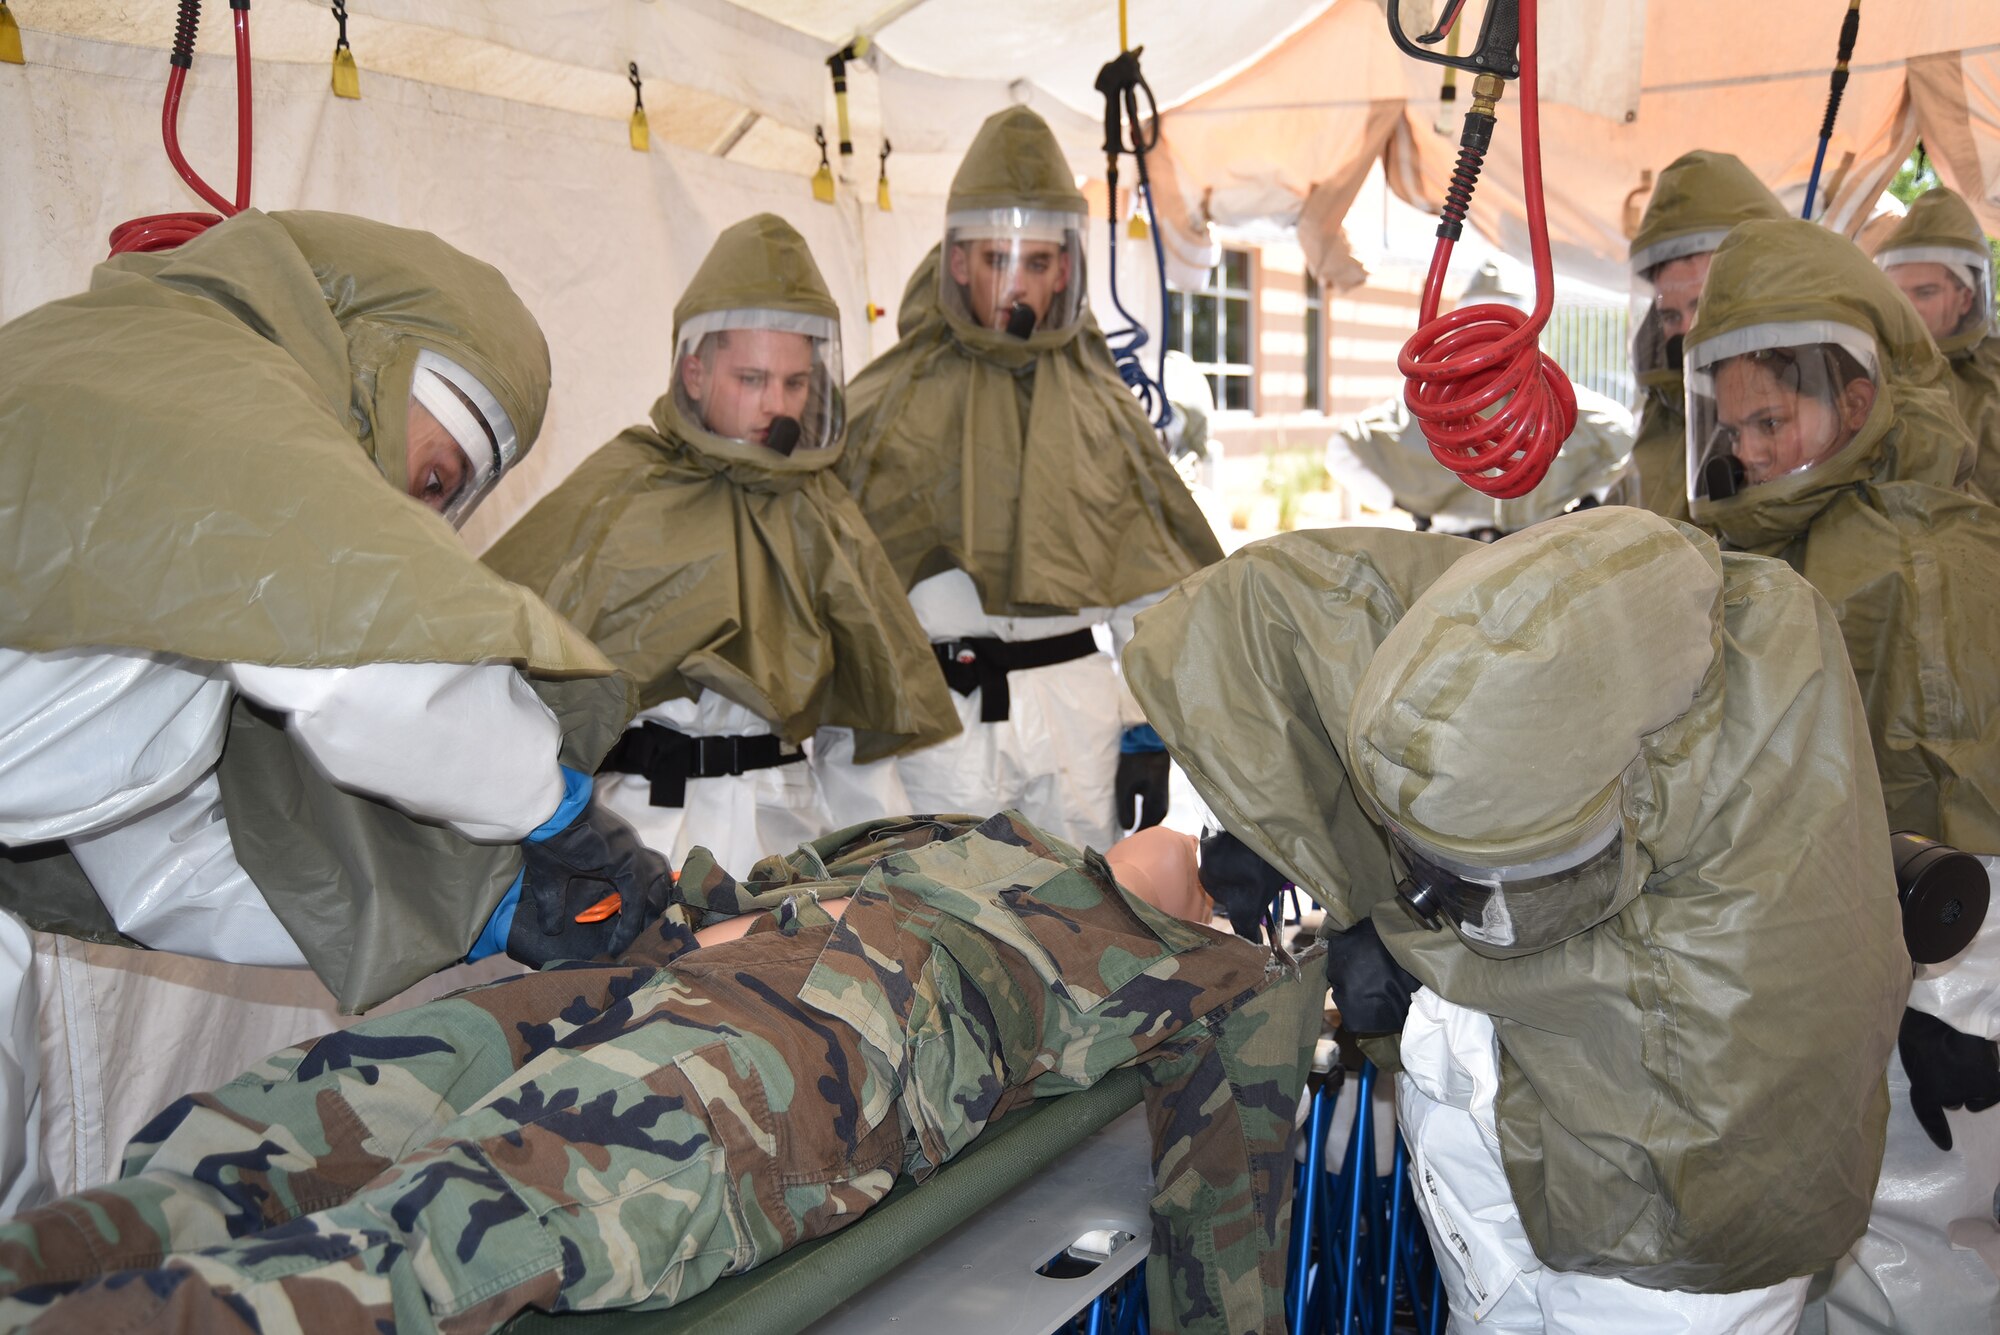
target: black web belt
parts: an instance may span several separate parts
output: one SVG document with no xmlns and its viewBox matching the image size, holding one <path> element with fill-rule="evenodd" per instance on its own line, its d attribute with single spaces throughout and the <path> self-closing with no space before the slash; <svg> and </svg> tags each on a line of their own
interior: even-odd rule
<svg viewBox="0 0 2000 1335">
<path fill-rule="evenodd" d="M 685 805 L 685 785 L 689 779 L 733 776 L 804 760 L 803 751 L 787 751 L 781 738 L 773 735 L 731 736 L 692 736 L 649 720 L 626 729 L 599 767 L 599 771 L 641 775 L 651 780 L 650 805 L 678 809 Z"/>
<path fill-rule="evenodd" d="M 1073 661 L 1098 652 L 1095 636 L 1089 628 L 1066 634 L 1025 641 L 1009 641 L 992 638 L 967 638 L 933 642 L 932 647 L 950 688 L 967 697 L 976 689 L 982 691 L 981 721 L 988 724 L 1009 718 L 1011 698 L 1007 677 L 1009 673 Z"/>
</svg>

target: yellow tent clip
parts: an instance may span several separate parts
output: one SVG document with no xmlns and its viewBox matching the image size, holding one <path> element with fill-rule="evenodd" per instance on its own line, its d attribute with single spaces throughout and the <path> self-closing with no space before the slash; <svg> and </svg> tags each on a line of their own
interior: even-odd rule
<svg viewBox="0 0 2000 1335">
<path fill-rule="evenodd" d="M 835 200 L 835 184 L 827 154 L 827 140 L 822 126 L 815 125 L 815 140 L 821 153 L 821 163 L 812 178 L 811 187 L 813 196 L 818 202 L 832 204 Z"/>
<path fill-rule="evenodd" d="M 892 211 L 889 182 L 886 171 L 886 162 L 892 150 L 890 142 L 885 137 L 879 153 L 880 169 L 878 180 L 877 201 L 879 211 L 886 213 Z"/>
<path fill-rule="evenodd" d="M 629 137 L 631 149 L 643 153 L 648 151 L 650 140 L 648 123 L 642 100 L 642 86 L 636 62 L 628 62 L 628 78 L 634 90 L 635 105 L 630 122 Z"/>
<path fill-rule="evenodd" d="M 4 0 L 0 0 L 0 62 L 18 64 L 25 64 L 25 60 L 20 31 L 17 23 Z"/>
<path fill-rule="evenodd" d="M 332 58 L 331 85 L 334 95 L 341 98 L 357 100 L 361 97 L 357 64 L 351 51 L 346 29 L 347 21 L 346 0 L 332 0 L 332 12 L 338 24 L 338 38 Z"/>
</svg>

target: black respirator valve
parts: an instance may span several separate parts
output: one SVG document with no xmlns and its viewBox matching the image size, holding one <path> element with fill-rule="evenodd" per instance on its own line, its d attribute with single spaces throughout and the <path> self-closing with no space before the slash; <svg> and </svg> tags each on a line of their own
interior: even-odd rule
<svg viewBox="0 0 2000 1335">
<path fill-rule="evenodd" d="M 1892 834 L 1891 844 L 1906 945 L 1913 963 L 1934 964 L 1949 960 L 1969 946 L 1983 924 L 1990 898 L 1990 884 L 1985 866 L 1975 856 L 1908 831 Z"/>
</svg>

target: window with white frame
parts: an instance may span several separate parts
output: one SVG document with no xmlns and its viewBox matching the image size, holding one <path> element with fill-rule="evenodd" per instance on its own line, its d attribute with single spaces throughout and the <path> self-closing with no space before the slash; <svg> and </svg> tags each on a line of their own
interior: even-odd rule
<svg viewBox="0 0 2000 1335">
<path fill-rule="evenodd" d="M 1252 411 L 1254 398 L 1252 255 L 1246 250 L 1224 250 L 1219 264 L 1209 272 L 1199 290 L 1191 292 L 1169 289 L 1167 323 L 1168 349 L 1185 352 L 1207 377 L 1218 408 L 1230 411 Z"/>
</svg>

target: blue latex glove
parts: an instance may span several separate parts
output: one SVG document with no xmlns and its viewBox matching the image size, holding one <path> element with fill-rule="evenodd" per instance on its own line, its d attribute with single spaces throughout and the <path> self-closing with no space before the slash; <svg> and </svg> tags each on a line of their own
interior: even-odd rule
<svg viewBox="0 0 2000 1335">
<path fill-rule="evenodd" d="M 1162 752 L 1167 749 L 1162 738 L 1150 724 L 1141 724 L 1125 729 L 1121 736 L 1120 747 L 1121 754 L 1142 754 L 1154 752 Z"/>
<path fill-rule="evenodd" d="M 564 795 L 554 813 L 526 837 L 524 843 L 539 843 L 568 828 L 589 804 L 593 790 L 593 776 L 563 765 L 561 772 L 564 788 Z M 474 962 L 504 950 L 520 900 L 524 873 L 519 872 L 465 957 L 466 962 Z"/>
</svg>

